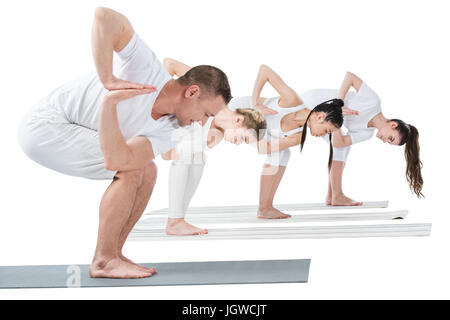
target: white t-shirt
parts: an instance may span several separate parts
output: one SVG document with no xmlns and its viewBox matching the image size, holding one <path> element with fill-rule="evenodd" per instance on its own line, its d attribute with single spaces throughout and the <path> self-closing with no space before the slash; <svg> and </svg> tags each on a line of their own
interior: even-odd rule
<svg viewBox="0 0 450 320">
<path fill-rule="evenodd" d="M 370 139 L 374 133 L 375 128 L 368 128 L 367 125 L 371 119 L 381 112 L 381 101 L 378 95 L 364 82 L 363 82 L 358 92 L 349 92 L 346 96 L 344 102 L 348 108 L 358 111 L 360 115 L 344 116 L 343 126 L 348 130 L 347 134 L 351 137 L 353 144 Z M 300 94 L 301 99 L 303 100 L 308 109 L 312 109 L 319 104 L 328 100 L 336 98 L 339 90 L 327 89 L 314 89 Z"/>
<path fill-rule="evenodd" d="M 139 96 L 120 102 L 117 107 L 119 126 L 126 141 L 137 136 L 144 136 L 148 138 L 152 145 L 155 156 L 166 152 L 174 147 L 178 141 L 172 133 L 179 128 L 178 119 L 173 115 L 165 116 L 155 121 L 151 116 L 152 108 L 161 90 L 171 77 L 157 58 L 154 53 L 135 33 L 127 46 L 116 55 L 114 63 L 114 73 L 117 78 L 134 82 L 148 84 L 157 87 L 158 91 L 151 94 Z M 57 89 L 47 97 L 47 101 L 61 108 L 70 122 L 98 131 L 101 106 L 106 92 L 96 73 L 92 73 L 69 83 Z"/>
</svg>

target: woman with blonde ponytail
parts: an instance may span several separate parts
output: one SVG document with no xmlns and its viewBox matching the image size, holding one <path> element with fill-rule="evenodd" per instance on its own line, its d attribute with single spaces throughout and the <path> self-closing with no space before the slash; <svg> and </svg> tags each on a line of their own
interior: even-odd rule
<svg viewBox="0 0 450 320">
<path fill-rule="evenodd" d="M 161 157 L 166 160 L 172 160 L 169 176 L 169 214 L 166 230 L 167 235 L 196 235 L 207 234 L 207 230 L 198 228 L 186 222 L 185 217 L 190 202 L 200 182 L 206 161 L 206 151 L 212 148 L 223 140 L 238 145 L 244 142 L 248 144 L 253 143 L 263 138 L 266 127 L 266 122 L 263 114 L 257 110 L 249 108 L 238 108 L 234 111 L 225 106 L 214 118 L 210 117 L 203 127 L 197 123 L 186 129 L 180 128 L 179 134 L 183 136 L 181 142 L 173 149 Z M 183 76 L 191 67 L 172 59 L 164 59 L 164 66 L 172 76 Z"/>
</svg>

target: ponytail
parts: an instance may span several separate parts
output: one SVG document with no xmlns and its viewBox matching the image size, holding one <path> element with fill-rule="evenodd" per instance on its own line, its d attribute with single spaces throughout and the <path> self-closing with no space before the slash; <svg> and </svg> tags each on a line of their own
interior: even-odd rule
<svg viewBox="0 0 450 320">
<path fill-rule="evenodd" d="M 306 139 L 307 133 L 307 126 L 309 119 L 313 112 L 325 112 L 326 116 L 325 120 L 331 123 L 338 128 L 342 127 L 343 121 L 343 115 L 342 108 L 344 105 L 344 101 L 340 99 L 333 99 L 324 102 L 316 106 L 309 114 L 303 126 L 300 147 L 300 151 L 302 152 L 304 144 Z M 332 138 L 332 134 L 329 135 L 330 144 L 330 148 L 328 166 L 329 170 L 331 168 L 333 153 Z"/>
<path fill-rule="evenodd" d="M 330 172 L 331 168 L 333 159 L 333 152 L 332 139 L 332 135 L 330 132 L 329 137 L 329 143 L 330 147 L 329 152 L 328 169 Z"/>
<path fill-rule="evenodd" d="M 423 180 L 421 172 L 423 165 L 420 159 L 420 155 L 419 134 L 417 129 L 413 126 L 407 124 L 401 120 L 397 119 L 392 119 L 392 121 L 396 122 L 398 125 L 396 129 L 398 130 L 401 136 L 401 140 L 400 145 L 405 145 L 406 174 L 406 178 L 409 184 L 411 190 L 416 194 L 418 198 L 424 197 L 422 192 L 423 184 Z"/>
<path fill-rule="evenodd" d="M 418 131 L 415 127 L 410 125 L 410 135 L 405 147 L 405 157 L 407 164 L 406 173 L 406 177 L 412 191 L 416 194 L 418 198 L 424 197 L 422 191 L 423 183 L 423 179 L 421 174 L 421 170 L 423 165 L 420 159 L 420 147 L 418 139 L 419 135 Z"/>
</svg>

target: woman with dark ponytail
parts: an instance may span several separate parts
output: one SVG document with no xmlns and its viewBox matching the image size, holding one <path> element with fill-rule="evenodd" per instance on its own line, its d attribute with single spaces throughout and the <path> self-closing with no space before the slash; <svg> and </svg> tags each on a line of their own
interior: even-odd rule
<svg viewBox="0 0 450 320">
<path fill-rule="evenodd" d="M 378 95 L 359 78 L 351 72 L 347 72 L 339 91 L 326 89 L 312 90 L 302 96 L 306 103 L 311 104 L 335 97 L 344 100 L 346 106 L 357 111 L 359 116 L 344 117 L 343 127 L 348 131 L 345 135 L 341 130 L 335 132 L 332 137 L 333 155 L 329 171 L 328 195 L 325 203 L 335 206 L 350 206 L 359 205 L 363 203 L 354 201 L 346 196 L 342 189 L 342 176 L 346 161 L 351 145 L 370 139 L 377 129 L 377 138 L 392 145 L 400 146 L 405 145 L 406 177 L 411 189 L 419 198 L 423 196 L 422 191 L 423 181 L 421 173 L 422 164 L 420 158 L 419 134 L 416 128 L 398 119 L 389 119 L 384 116 L 381 109 L 381 101 Z M 348 92 L 352 86 L 357 92 Z"/>
<path fill-rule="evenodd" d="M 307 106 L 299 95 L 282 80 L 280 76 L 267 66 L 262 65 L 254 85 L 253 96 L 241 97 L 232 99 L 228 106 L 232 109 L 241 108 L 255 108 L 265 113 L 267 128 L 265 139 L 258 142 L 258 150 L 260 154 L 266 154 L 266 160 L 261 177 L 260 186 L 260 195 L 258 217 L 264 219 L 281 219 L 291 217 L 272 207 L 275 194 L 283 176 L 290 157 L 290 148 L 299 145 L 303 148 L 308 128 L 313 136 L 319 137 L 331 134 L 339 130 L 343 123 L 343 116 L 357 114 L 344 106 L 344 102 L 339 99 L 330 99 L 313 106 Z M 268 81 L 280 96 L 268 99 L 260 97 L 263 87 Z"/>
</svg>

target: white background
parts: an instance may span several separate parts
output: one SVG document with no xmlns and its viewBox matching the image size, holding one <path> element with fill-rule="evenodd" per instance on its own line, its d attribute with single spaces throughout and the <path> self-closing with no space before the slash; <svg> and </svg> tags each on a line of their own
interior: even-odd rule
<svg viewBox="0 0 450 320">
<path fill-rule="evenodd" d="M 234 96 L 249 95 L 259 64 L 264 63 L 272 67 L 297 91 L 323 87 L 337 88 L 346 71 L 350 70 L 360 76 L 381 96 L 386 117 L 399 117 L 419 128 L 426 200 L 418 200 L 410 193 L 404 175 L 403 148 L 384 145 L 375 138 L 352 148 L 343 184 L 348 195 L 360 200 L 391 200 L 392 208 L 410 208 L 410 221 L 433 222 L 432 236 L 428 238 L 379 238 L 369 239 L 188 242 L 133 242 L 126 245 L 126 254 L 139 262 L 311 258 L 312 262 L 309 284 L 77 289 L 0 291 L 0 298 L 63 298 L 212 299 L 221 298 L 246 299 L 385 298 L 449 298 L 449 256 L 448 161 L 449 75 L 448 12 L 447 1 L 91 1 L 41 1 L 2 1 L 0 7 L 1 135 L 0 182 L 0 265 L 73 264 L 89 264 L 95 247 L 98 218 L 98 203 L 109 182 L 96 182 L 62 175 L 35 164 L 22 153 L 16 139 L 17 125 L 28 108 L 56 87 L 94 69 L 90 48 L 90 31 L 95 6 L 107 6 L 123 13 L 129 18 L 135 29 L 160 58 L 173 57 L 192 65 L 211 64 L 222 68 L 229 76 Z M 259 175 L 263 160 L 248 146 L 236 147 L 225 143 L 210 152 L 204 178 L 191 205 L 257 204 Z M 327 147 L 323 141 L 309 137 L 302 158 L 294 148 L 290 165 L 277 195 L 276 202 L 321 202 L 325 199 Z M 147 210 L 167 207 L 167 176 L 169 163 L 158 159 L 159 176 L 156 188 Z M 264 95 L 271 96 L 276 94 L 267 88 Z"/>
</svg>

